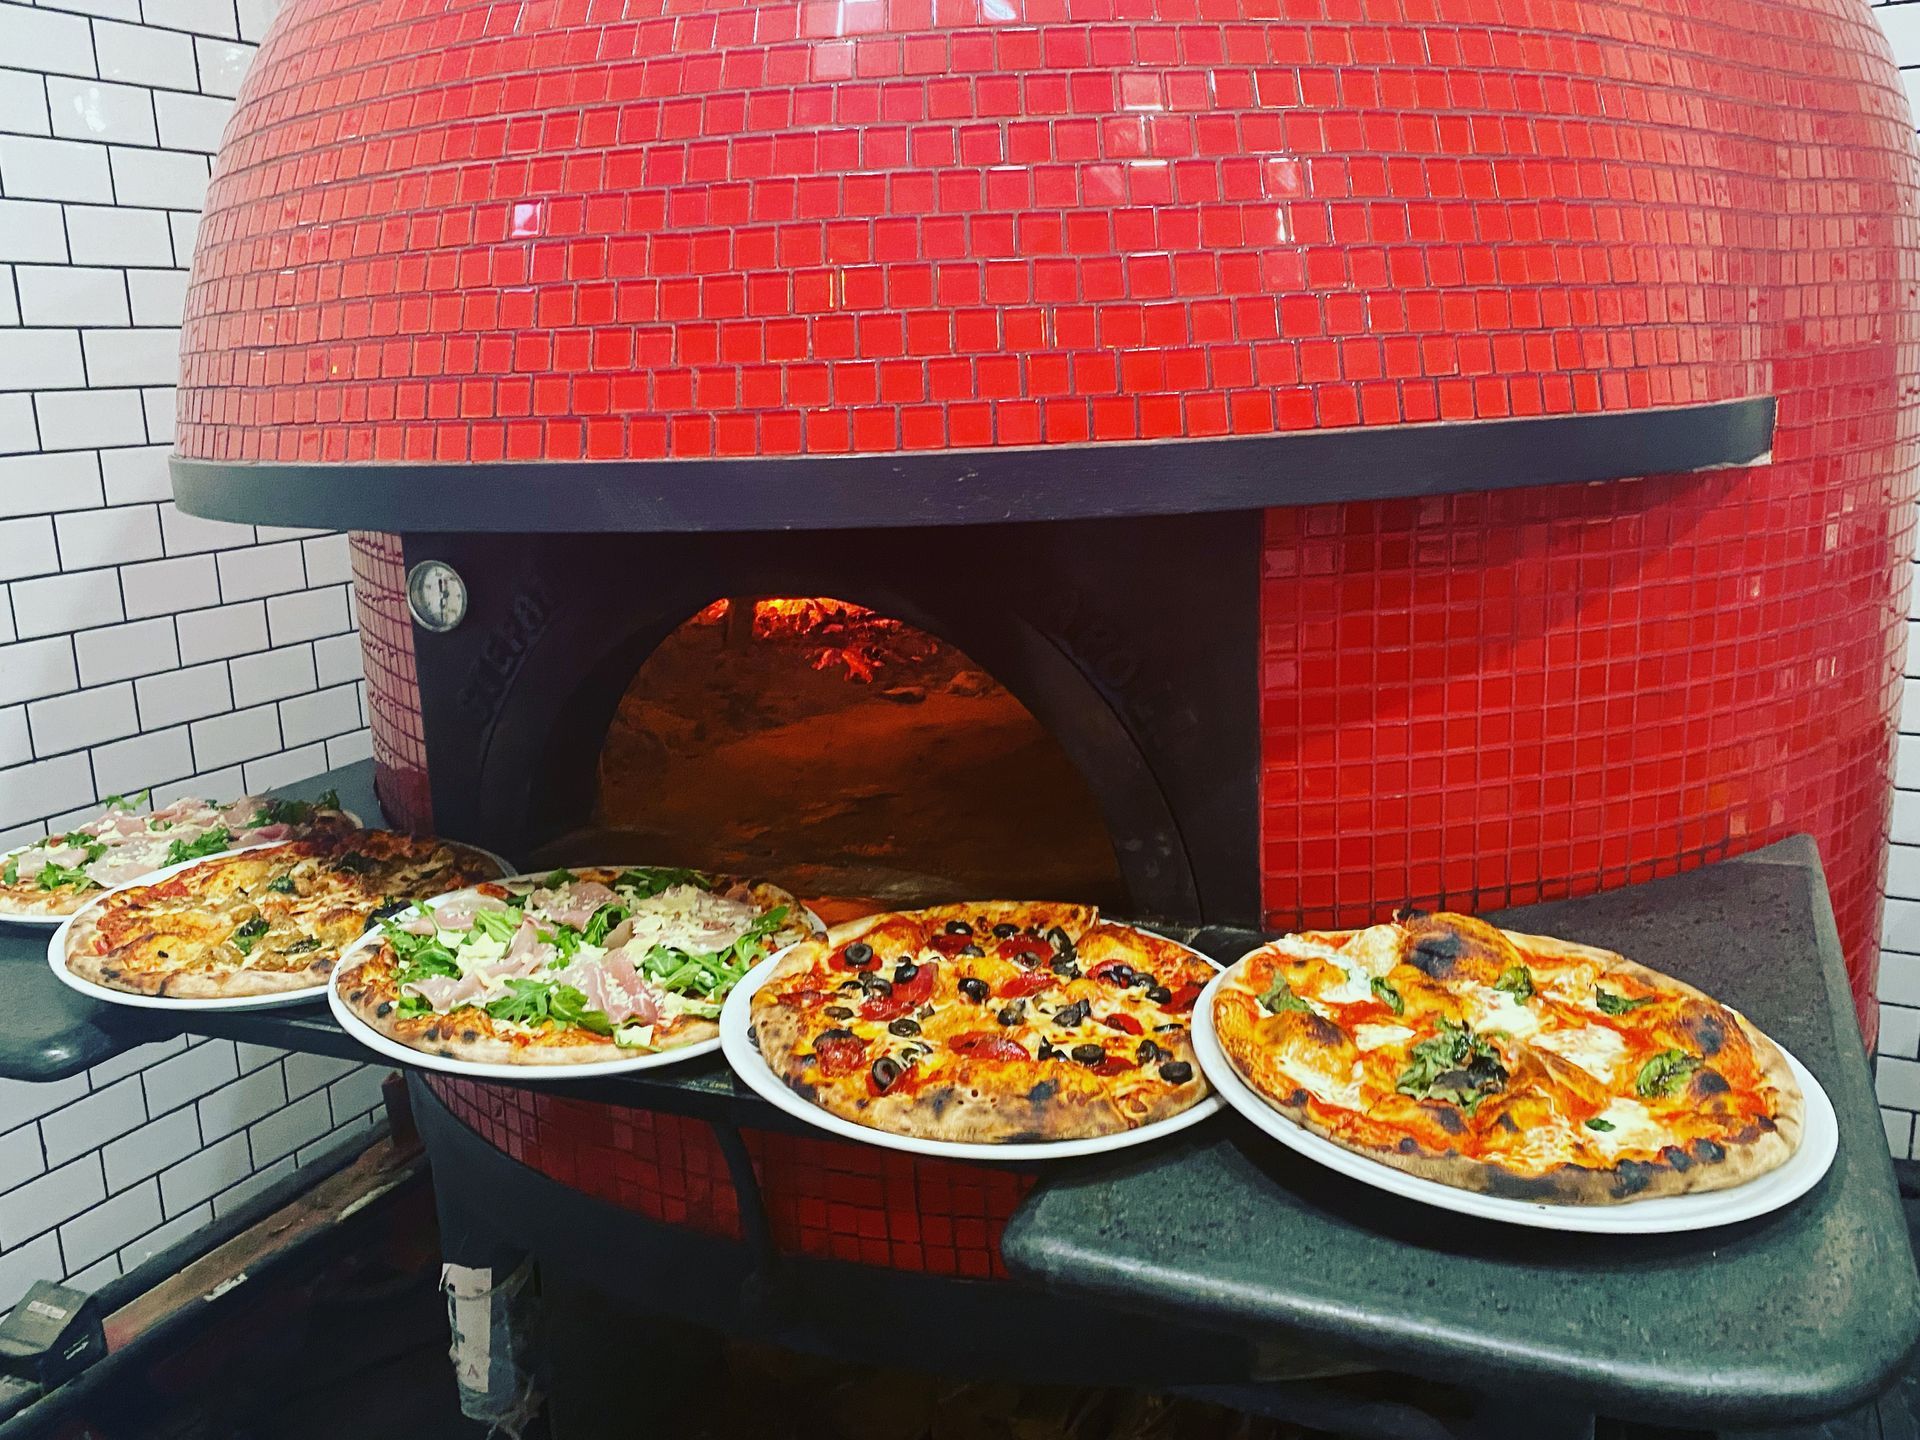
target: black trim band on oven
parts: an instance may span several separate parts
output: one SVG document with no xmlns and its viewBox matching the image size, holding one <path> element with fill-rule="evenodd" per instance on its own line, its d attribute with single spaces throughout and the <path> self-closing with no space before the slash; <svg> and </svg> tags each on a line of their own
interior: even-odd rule
<svg viewBox="0 0 1920 1440">
<path fill-rule="evenodd" d="M 213 520 L 397 532 L 727 532 L 935 526 L 1217 512 L 1597 481 L 1751 464 L 1768 458 L 1774 430 L 1775 400 L 1761 397 L 1702 405 L 1583 415 L 1300 431 L 1254 437 L 858 455 L 709 460 L 382 464 L 226 463 L 171 456 L 174 493 L 182 511 Z"/>
</svg>

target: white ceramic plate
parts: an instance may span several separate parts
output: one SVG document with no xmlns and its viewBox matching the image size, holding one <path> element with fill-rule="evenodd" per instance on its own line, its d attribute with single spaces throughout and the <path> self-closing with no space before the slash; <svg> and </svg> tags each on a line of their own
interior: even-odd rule
<svg viewBox="0 0 1920 1440">
<path fill-rule="evenodd" d="M 1785 1164 L 1735 1188 L 1600 1206 L 1553 1205 L 1485 1195 L 1409 1174 L 1366 1158 L 1305 1129 L 1273 1108 L 1243 1080 L 1220 1046 L 1212 1021 L 1213 1002 L 1224 974 L 1208 984 L 1195 1008 L 1194 1043 L 1201 1065 L 1224 1100 L 1264 1133 L 1308 1158 L 1359 1181 L 1410 1200 L 1492 1221 L 1552 1230 L 1618 1234 L 1663 1233 L 1707 1229 L 1757 1217 L 1787 1205 L 1811 1189 L 1828 1170 L 1837 1152 L 1838 1132 L 1835 1112 L 1819 1083 L 1793 1055 L 1781 1049 L 1805 1096 L 1805 1120 L 1800 1147 Z"/>
<path fill-rule="evenodd" d="M 818 1128 L 847 1139 L 926 1156 L 966 1160 L 990 1160 L 1013 1163 L 1090 1156 L 1151 1142 L 1188 1128 L 1217 1113 L 1224 1104 L 1217 1092 L 1173 1117 L 1118 1134 L 1066 1141 L 978 1143 L 931 1140 L 898 1134 L 846 1120 L 799 1096 L 767 1065 L 750 1037 L 751 1000 L 787 951 L 783 950 L 749 971 L 730 996 L 720 1017 L 721 1045 L 733 1069 L 748 1086 L 779 1109 Z M 1212 966 L 1214 961 L 1197 951 L 1190 951 Z"/>
<path fill-rule="evenodd" d="M 718 1037 L 683 1046 L 608 1060 L 559 1065 L 510 1065 L 473 1062 L 434 1054 L 407 1046 L 371 1028 L 343 1002 L 337 983 L 357 952 L 369 948 L 379 935 L 376 931 L 353 942 L 342 953 L 333 970 L 327 990 L 328 1007 L 344 1031 L 370 1049 L 404 1064 L 477 1078 L 503 1079 L 526 1082 L 543 1080 L 562 1081 L 626 1073 L 680 1063 L 713 1053 L 722 1047 Z M 506 876 L 496 883 L 539 881 L 553 870 Z M 432 898 L 426 904 L 436 908 L 467 892 L 463 890 Z M 816 929 L 825 929 L 813 911 L 803 906 L 802 911 Z M 398 920 L 418 911 L 416 906 L 390 917 Z"/>
<path fill-rule="evenodd" d="M 157 870 L 124 885 L 103 891 L 73 916 L 64 917 L 47 944 L 49 966 L 61 982 L 89 998 L 139 1008 L 180 1011 L 243 1011 L 287 1007 L 319 999 L 327 988 L 326 982 L 302 989 L 261 996 L 194 998 L 143 995 L 104 987 L 71 973 L 65 963 L 68 935 L 73 923 L 91 908 L 123 890 L 153 884 L 209 860 L 289 841 L 275 841 L 187 861 Z M 457 842 L 493 860 L 504 872 L 513 869 L 509 861 L 485 848 Z"/>
<path fill-rule="evenodd" d="M 61 927 L 71 916 L 40 916 L 17 914 L 0 909 L 0 923 L 28 928 L 51 929 Z M 174 867 L 163 867 L 130 880 L 125 884 L 141 884 L 150 883 L 163 872 L 169 874 L 195 861 L 190 861 Z M 200 857 L 195 860 L 237 853 L 263 845 L 285 843 L 287 841 L 260 841 L 253 845 L 239 846 Z M 28 844 L 0 853 L 0 864 L 32 847 Z M 352 812 L 342 809 L 339 813 L 351 821 L 354 828 L 363 828 L 363 821 Z M 88 903 L 98 899 L 108 892 L 103 890 L 92 896 Z"/>
</svg>

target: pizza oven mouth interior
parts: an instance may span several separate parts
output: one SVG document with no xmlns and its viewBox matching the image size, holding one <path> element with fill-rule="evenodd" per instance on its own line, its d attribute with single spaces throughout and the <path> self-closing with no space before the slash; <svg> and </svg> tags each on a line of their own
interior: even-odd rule
<svg viewBox="0 0 1920 1440">
<path fill-rule="evenodd" d="M 832 596 L 719 597 L 687 618 L 644 657 L 620 696 L 594 763 L 591 814 L 531 855 L 534 865 L 617 859 L 679 864 L 770 879 L 810 898 L 903 906 L 989 896 L 1084 899 L 1118 910 L 1129 901 L 1111 836 L 1092 787 L 1059 743 L 1005 685 L 951 642 L 897 618 Z"/>
</svg>

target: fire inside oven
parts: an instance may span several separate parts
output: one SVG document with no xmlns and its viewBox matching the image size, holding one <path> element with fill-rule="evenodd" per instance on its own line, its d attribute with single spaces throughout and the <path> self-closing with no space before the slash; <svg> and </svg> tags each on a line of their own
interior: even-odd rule
<svg viewBox="0 0 1920 1440">
<path fill-rule="evenodd" d="M 802 893 L 896 907 L 991 894 L 1072 896 L 1118 907 L 1127 897 L 1103 816 L 1085 779 L 1056 740 L 1004 685 L 960 648 L 892 616 L 830 596 L 737 596 L 714 600 L 670 633 L 644 660 L 621 696 L 598 758 L 591 827 L 543 848 L 542 863 L 611 854 L 657 857 L 724 872 L 770 875 Z"/>
</svg>

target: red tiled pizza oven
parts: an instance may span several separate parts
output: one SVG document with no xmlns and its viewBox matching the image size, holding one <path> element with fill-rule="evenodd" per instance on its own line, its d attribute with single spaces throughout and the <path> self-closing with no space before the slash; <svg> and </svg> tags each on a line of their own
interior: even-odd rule
<svg viewBox="0 0 1920 1440">
<path fill-rule="evenodd" d="M 1408 899 L 1484 908 L 1629 883 L 1809 830 L 1821 844 L 1861 1017 L 1870 1032 L 1913 513 L 1920 264 L 1911 125 L 1886 45 L 1858 0 L 625 0 L 289 0 L 249 76 L 211 185 L 187 305 L 177 452 L 288 485 L 365 470 L 394 493 L 516 463 L 623 462 L 636 487 L 686 472 L 641 463 L 1020 450 L 1034 485 L 1088 446 L 1654 412 L 1774 397 L 1772 449 L 1756 463 L 1600 483 L 1524 487 L 1492 469 L 1462 492 L 1317 504 L 1310 475 L 1267 508 L 1256 583 L 1259 908 L 1272 926 L 1359 924 Z M 727 1178 L 700 1126 L 464 1083 L 441 1088 L 468 1122 L 529 1162 L 659 1217 L 731 1225 Z M 863 1156 L 856 1184 L 764 1136 L 755 1164 L 809 1175 L 783 1244 L 962 1273 L 992 1263 L 991 1220 L 1013 1197 Z M 355 568 L 383 793 L 415 822 L 434 818 L 399 539 L 360 533 Z M 933 1211 L 914 1183 L 969 1189 L 970 1245 L 901 1237 Z M 1169 443 L 1153 473 L 1163 509 L 1207 481 L 1209 447 Z M 814 471 L 796 470 L 782 502 L 804 512 Z"/>
</svg>

